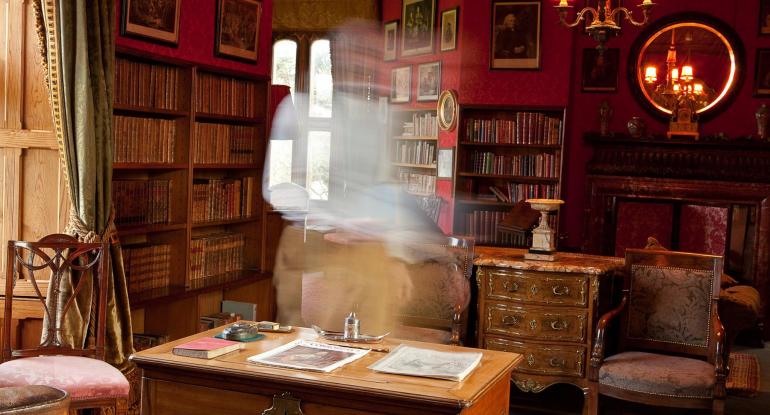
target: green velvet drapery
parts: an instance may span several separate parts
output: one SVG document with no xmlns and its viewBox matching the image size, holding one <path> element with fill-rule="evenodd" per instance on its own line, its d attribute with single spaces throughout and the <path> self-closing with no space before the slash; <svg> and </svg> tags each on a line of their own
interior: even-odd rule
<svg viewBox="0 0 770 415">
<path fill-rule="evenodd" d="M 125 275 L 120 247 L 115 236 L 111 215 L 112 142 L 112 120 L 115 14 L 114 0 L 35 0 L 38 11 L 38 29 L 41 36 L 47 71 L 47 79 L 62 163 L 67 179 L 72 207 L 68 231 L 87 241 L 103 238 L 111 238 L 111 266 L 112 276 L 109 280 L 105 348 L 105 360 L 126 373 L 133 368 L 127 357 L 133 352 L 130 312 Z M 89 326 L 92 322 L 90 298 L 79 298 L 79 313 L 67 313 L 64 332 L 74 333 L 66 339 L 75 344 L 89 341 Z"/>
</svg>

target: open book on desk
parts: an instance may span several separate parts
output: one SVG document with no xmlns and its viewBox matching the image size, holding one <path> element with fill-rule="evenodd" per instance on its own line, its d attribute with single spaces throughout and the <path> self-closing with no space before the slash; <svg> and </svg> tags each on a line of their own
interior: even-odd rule
<svg viewBox="0 0 770 415">
<path fill-rule="evenodd" d="M 477 366 L 483 354 L 479 352 L 443 352 L 431 349 L 419 348 L 402 344 L 392 351 L 386 356 L 369 367 L 371 369 L 379 372 L 404 375 L 436 378 L 457 381 L 461 381 Z"/>
<path fill-rule="evenodd" d="M 364 356 L 369 350 L 357 349 L 304 340 L 299 339 L 260 354 L 248 357 L 249 362 L 267 365 L 306 370 L 329 372 Z"/>
</svg>

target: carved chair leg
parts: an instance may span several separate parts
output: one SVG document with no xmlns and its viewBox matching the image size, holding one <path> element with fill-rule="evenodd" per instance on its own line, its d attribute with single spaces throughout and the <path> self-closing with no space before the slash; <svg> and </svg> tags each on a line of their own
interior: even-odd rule
<svg viewBox="0 0 770 415">
<path fill-rule="evenodd" d="M 587 386 L 583 390 L 584 395 L 583 410 L 583 415 L 598 415 L 599 401 L 598 384 L 594 382 L 589 382 Z"/>
<path fill-rule="evenodd" d="M 119 398 L 116 400 L 115 409 L 115 415 L 127 415 L 128 411 L 128 399 L 126 398 Z"/>
</svg>

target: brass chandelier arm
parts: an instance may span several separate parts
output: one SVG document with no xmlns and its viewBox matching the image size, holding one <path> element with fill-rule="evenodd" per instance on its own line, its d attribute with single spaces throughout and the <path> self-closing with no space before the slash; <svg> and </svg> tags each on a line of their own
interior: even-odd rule
<svg viewBox="0 0 770 415">
<path fill-rule="evenodd" d="M 560 21 L 565 27 L 570 28 L 576 27 L 579 24 L 584 20 L 584 15 L 590 12 L 592 21 L 596 19 L 598 15 L 598 12 L 595 8 L 587 7 L 578 12 L 577 12 L 575 21 L 569 24 L 566 20 L 568 9 L 566 8 L 561 8 L 557 7 L 559 10 Z"/>
<path fill-rule="evenodd" d="M 634 20 L 632 11 L 624 7 L 619 7 L 614 9 L 613 9 L 610 15 L 610 19 L 617 21 L 615 18 L 617 14 L 624 14 L 625 19 L 633 25 L 638 27 L 643 26 L 648 22 L 650 11 L 650 7 L 643 7 L 643 20 L 639 21 Z"/>
</svg>

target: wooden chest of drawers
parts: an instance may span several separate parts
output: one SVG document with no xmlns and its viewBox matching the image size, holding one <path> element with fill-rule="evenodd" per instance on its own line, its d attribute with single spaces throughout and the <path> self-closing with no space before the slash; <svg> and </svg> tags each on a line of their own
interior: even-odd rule
<svg viewBox="0 0 770 415">
<path fill-rule="evenodd" d="M 556 383 L 569 383 L 587 391 L 587 361 L 592 346 L 593 334 L 598 318 L 612 306 L 613 292 L 622 286 L 618 278 L 624 262 L 621 258 L 603 257 L 575 254 L 559 253 L 555 262 L 523 260 L 524 250 L 512 249 L 477 247 L 475 264 L 478 289 L 478 345 L 483 348 L 520 353 L 525 359 L 513 372 L 512 381 L 521 390 L 527 392 L 539 392 Z"/>
</svg>

